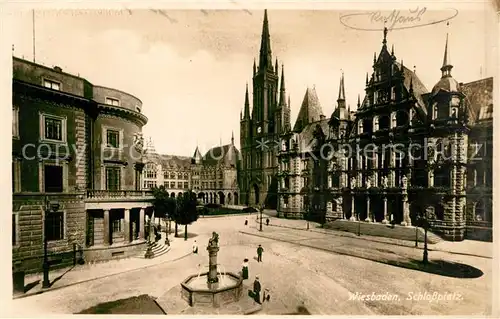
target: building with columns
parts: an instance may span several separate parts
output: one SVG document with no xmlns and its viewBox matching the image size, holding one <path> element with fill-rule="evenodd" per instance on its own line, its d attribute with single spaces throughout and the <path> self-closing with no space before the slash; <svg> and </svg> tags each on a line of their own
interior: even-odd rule
<svg viewBox="0 0 500 319">
<path fill-rule="evenodd" d="M 385 29 L 380 53 L 374 55 L 372 75 L 366 75 L 364 99 L 358 97 L 357 112 L 351 112 L 345 104 L 344 77 L 342 73 L 336 108 L 329 119 L 303 119 L 303 113 L 321 115 L 319 107 L 309 107 L 307 92 L 294 128 L 281 135 L 281 148 L 279 154 L 279 216 L 291 218 L 306 218 L 324 223 L 337 219 L 411 226 L 424 217 L 429 221 L 433 231 L 450 240 L 473 238 L 492 239 L 492 104 L 493 78 L 467 83 L 459 83 L 453 78 L 446 37 L 441 77 L 429 92 L 415 73 L 404 66 L 402 60 L 398 62 L 393 48 L 389 50 L 387 43 L 387 29 Z"/>
<path fill-rule="evenodd" d="M 73 263 L 74 248 L 82 253 L 86 261 L 126 257 L 137 253 L 145 247 L 144 230 L 145 215 L 151 213 L 150 193 L 141 190 L 140 178 L 142 174 L 142 127 L 148 122 L 142 111 L 142 102 L 132 95 L 118 90 L 94 85 L 85 79 L 65 72 L 59 67 L 52 68 L 13 57 L 12 185 L 13 195 L 12 228 L 12 250 L 13 266 L 26 272 L 41 271 L 45 237 L 48 244 L 47 250 L 51 267 L 67 266 Z"/>
</svg>

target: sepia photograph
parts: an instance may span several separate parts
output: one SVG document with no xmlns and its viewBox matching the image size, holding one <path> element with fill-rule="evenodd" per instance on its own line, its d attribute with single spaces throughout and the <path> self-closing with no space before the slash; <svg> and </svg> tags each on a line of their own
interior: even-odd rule
<svg viewBox="0 0 500 319">
<path fill-rule="evenodd" d="M 79 7 L 5 6 L 2 43 L 12 51 L 7 53 L 8 86 L 2 87 L 12 106 L 11 173 L 11 193 L 5 200 L 12 205 L 10 246 L 6 244 L 8 281 L 9 316 L 27 317 L 81 314 L 144 315 L 365 315 L 496 316 L 499 259 L 494 248 L 493 147 L 494 101 L 498 101 L 499 33 L 498 2 L 472 2 L 442 6 L 413 2 L 408 5 L 344 3 L 342 7 L 311 2 L 295 7 L 281 3 L 168 5 L 150 3 L 141 7 L 124 4 Z"/>
</svg>

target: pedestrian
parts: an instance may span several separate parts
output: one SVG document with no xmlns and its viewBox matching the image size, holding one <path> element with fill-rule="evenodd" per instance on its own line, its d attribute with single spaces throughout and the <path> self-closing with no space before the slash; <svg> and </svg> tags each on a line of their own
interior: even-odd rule
<svg viewBox="0 0 500 319">
<path fill-rule="evenodd" d="M 262 262 L 262 254 L 264 250 L 260 244 L 259 245 L 257 249 L 257 260 L 258 262 Z"/>
<path fill-rule="evenodd" d="M 248 224 L 248 220 L 249 219 L 245 218 L 245 226 L 249 225 Z"/>
<path fill-rule="evenodd" d="M 266 226 L 269 226 L 269 223 L 270 221 L 268 217 L 266 220 Z"/>
<path fill-rule="evenodd" d="M 193 254 L 198 254 L 198 248 L 196 240 L 195 240 L 193 244 Z"/>
<path fill-rule="evenodd" d="M 259 276 L 256 276 L 254 282 L 253 289 L 253 293 L 254 301 L 258 303 L 259 304 L 261 304 L 260 297 L 261 285 L 259 281 Z"/>
<path fill-rule="evenodd" d="M 246 258 L 245 258 L 242 265 L 242 277 L 244 280 L 249 278 L 248 265 L 248 261 L 250 261 Z"/>
</svg>

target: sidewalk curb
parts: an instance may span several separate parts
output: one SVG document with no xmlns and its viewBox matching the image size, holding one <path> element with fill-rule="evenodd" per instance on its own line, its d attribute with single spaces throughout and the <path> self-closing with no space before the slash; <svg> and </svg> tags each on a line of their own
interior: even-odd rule
<svg viewBox="0 0 500 319">
<path fill-rule="evenodd" d="M 355 239 L 363 239 L 357 236 L 353 236 L 351 232 L 344 232 L 352 235 L 346 235 L 337 230 L 325 229 L 322 231 L 313 228 L 309 229 L 299 228 L 295 227 L 278 225 L 274 225 L 270 223 L 268 226 L 283 228 L 291 229 L 322 234 L 334 236 L 345 237 Z M 493 257 L 484 255 L 480 255 L 447 250 L 431 248 L 428 248 L 429 251 L 441 252 L 458 255 L 469 256 L 479 258 L 489 259 L 493 259 Z M 412 248 L 415 245 L 411 244 L 406 245 L 398 243 L 391 243 L 379 240 L 369 239 L 365 238 L 362 240 L 367 240 L 371 241 L 390 245 L 394 245 L 402 247 Z M 368 235 L 363 235 L 366 236 L 375 237 L 391 239 L 387 237 L 383 237 Z M 416 249 L 423 250 L 420 246 Z M 418 241 L 422 244 L 423 242 Z M 256 221 L 259 223 L 259 220 Z"/>
<path fill-rule="evenodd" d="M 20 299 L 32 296 L 37 295 L 56 290 L 76 285 L 93 281 L 123 274 L 139 270 L 144 269 L 150 268 L 155 266 L 170 262 L 174 262 L 178 260 L 182 259 L 192 254 L 191 252 L 189 253 L 173 259 L 164 261 L 150 265 L 139 267 L 132 269 L 103 276 L 96 277 L 75 282 L 65 285 L 38 291 L 15 296 L 13 296 L 12 300 Z"/>
</svg>

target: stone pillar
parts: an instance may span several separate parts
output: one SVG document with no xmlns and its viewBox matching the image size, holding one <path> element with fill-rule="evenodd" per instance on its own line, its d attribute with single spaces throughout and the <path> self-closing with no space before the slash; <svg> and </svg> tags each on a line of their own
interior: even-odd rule
<svg viewBox="0 0 500 319">
<path fill-rule="evenodd" d="M 110 227 L 109 210 L 104 210 L 103 229 L 103 239 L 104 245 L 110 245 Z"/>
<path fill-rule="evenodd" d="M 366 210 L 367 215 L 365 221 L 366 222 L 370 222 L 371 220 L 370 215 L 371 217 L 370 206 L 370 198 L 368 194 L 367 199 L 367 212 Z"/>
<path fill-rule="evenodd" d="M 386 224 L 390 222 L 387 219 L 387 197 L 384 197 L 383 202 L 384 200 L 384 218 L 382 222 L 384 224 Z"/>
<path fill-rule="evenodd" d="M 356 221 L 355 206 L 355 202 L 354 193 L 351 198 L 352 199 L 351 204 L 351 214 L 350 221 Z"/>
<path fill-rule="evenodd" d="M 210 245 L 210 243 L 207 249 L 209 253 L 209 271 L 207 277 L 208 288 L 210 289 L 214 289 L 218 288 L 218 283 L 217 258 L 217 254 L 219 250 L 219 249 L 218 245 Z"/>
<path fill-rule="evenodd" d="M 128 209 L 124 209 L 124 239 L 126 243 L 129 243 L 131 240 L 130 221 L 130 210 Z"/>
<path fill-rule="evenodd" d="M 401 225 L 406 226 L 411 226 L 411 220 L 409 214 L 409 204 L 407 195 L 404 195 L 403 198 L 403 220 L 401 224 Z"/>
<path fill-rule="evenodd" d="M 145 216 L 145 209 L 143 208 L 140 209 L 139 220 L 139 226 L 138 224 L 139 230 L 139 239 L 145 239 L 144 232 L 145 224 L 144 226 Z"/>
</svg>

